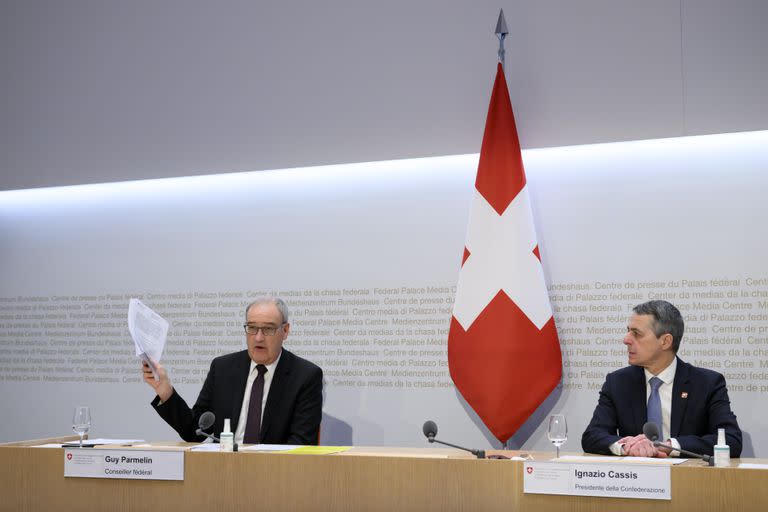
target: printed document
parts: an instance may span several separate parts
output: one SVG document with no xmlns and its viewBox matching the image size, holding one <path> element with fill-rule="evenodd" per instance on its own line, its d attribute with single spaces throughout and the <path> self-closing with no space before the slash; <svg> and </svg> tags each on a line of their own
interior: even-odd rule
<svg viewBox="0 0 768 512">
<path fill-rule="evenodd" d="M 167 334 L 169 327 L 168 321 L 163 318 L 139 300 L 132 297 L 129 302 L 128 317 L 128 323 L 129 331 L 135 345 L 136 356 L 149 365 L 156 380 L 160 380 L 154 362 L 159 362 L 166 343 Z"/>
</svg>

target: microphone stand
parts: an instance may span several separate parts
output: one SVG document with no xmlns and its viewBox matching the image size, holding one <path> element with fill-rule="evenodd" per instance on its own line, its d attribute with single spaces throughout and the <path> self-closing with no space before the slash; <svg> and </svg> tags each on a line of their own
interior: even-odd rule
<svg viewBox="0 0 768 512">
<path fill-rule="evenodd" d="M 205 432 L 201 429 L 199 427 L 196 431 L 196 435 L 200 436 L 204 436 L 217 442 L 220 442 L 220 439 L 213 435 Z"/>
<path fill-rule="evenodd" d="M 689 457 L 701 459 L 708 463 L 709 466 L 714 466 L 714 459 L 712 456 L 704 454 L 699 454 L 682 449 L 683 448 L 678 449 L 673 447 L 674 446 L 664 444 L 658 441 L 652 441 L 653 447 L 662 447 L 668 449 L 672 451 L 677 451 L 683 455 Z"/>
<path fill-rule="evenodd" d="M 459 446 L 438 440 L 433 436 L 427 436 L 428 442 L 433 443 L 437 442 L 438 443 L 472 453 L 474 455 L 479 459 L 486 459 L 485 450 L 471 449 Z"/>
</svg>

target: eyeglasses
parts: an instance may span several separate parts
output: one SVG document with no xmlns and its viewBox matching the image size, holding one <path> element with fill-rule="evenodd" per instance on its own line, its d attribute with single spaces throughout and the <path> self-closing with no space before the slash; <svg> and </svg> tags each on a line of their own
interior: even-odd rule
<svg viewBox="0 0 768 512">
<path fill-rule="evenodd" d="M 245 332 L 250 335 L 255 335 L 259 333 L 259 330 L 265 336 L 272 336 L 276 334 L 278 330 L 282 328 L 285 324 L 284 323 L 279 326 L 258 326 L 246 324 L 243 325 Z"/>
</svg>

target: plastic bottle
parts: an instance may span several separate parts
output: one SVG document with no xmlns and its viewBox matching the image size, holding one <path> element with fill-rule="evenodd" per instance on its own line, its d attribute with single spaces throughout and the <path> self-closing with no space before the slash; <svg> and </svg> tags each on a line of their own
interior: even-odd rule
<svg viewBox="0 0 768 512">
<path fill-rule="evenodd" d="M 227 418 L 224 421 L 224 426 L 223 430 L 220 435 L 220 451 L 225 452 L 233 452 L 234 435 L 231 431 L 230 420 L 231 419 Z"/>
<path fill-rule="evenodd" d="M 714 447 L 714 459 L 716 467 L 726 467 L 730 466 L 730 447 L 726 443 L 724 428 L 720 428 L 718 431 L 718 439 L 717 443 Z"/>
</svg>

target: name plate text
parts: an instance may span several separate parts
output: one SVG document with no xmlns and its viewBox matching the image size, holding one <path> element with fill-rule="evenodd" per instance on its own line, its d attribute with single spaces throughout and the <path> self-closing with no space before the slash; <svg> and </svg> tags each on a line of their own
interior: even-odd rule
<svg viewBox="0 0 768 512">
<path fill-rule="evenodd" d="M 524 467 L 524 493 L 603 497 L 671 500 L 671 474 L 669 465 L 611 464 L 596 464 L 552 462 L 525 462 Z"/>
<path fill-rule="evenodd" d="M 64 452 L 64 477 L 71 477 L 164 480 L 184 480 L 184 451 L 134 450 L 121 450 L 82 448 L 66 448 Z"/>
</svg>

